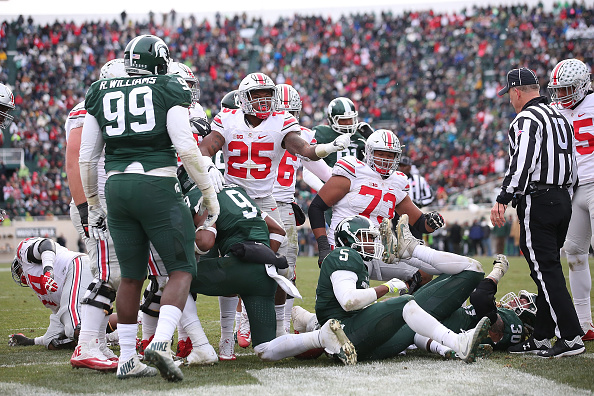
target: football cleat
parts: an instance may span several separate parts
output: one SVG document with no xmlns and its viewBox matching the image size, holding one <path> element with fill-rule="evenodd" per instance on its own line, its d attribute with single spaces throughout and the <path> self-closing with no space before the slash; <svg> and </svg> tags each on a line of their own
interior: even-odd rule
<svg viewBox="0 0 594 396">
<path fill-rule="evenodd" d="M 154 335 L 153 335 L 147 340 L 145 339 L 141 340 L 137 340 L 137 351 L 140 356 L 144 356 L 144 352 L 145 350 L 153 339 Z"/>
<path fill-rule="evenodd" d="M 291 316 L 294 330 L 299 333 L 310 332 L 319 329 L 319 324 L 316 315 L 306 310 L 300 306 L 292 306 Z"/>
<path fill-rule="evenodd" d="M 569 340 L 561 338 L 558 339 L 554 346 L 544 351 L 538 351 L 536 354 L 537 356 L 545 358 L 560 358 L 560 357 L 577 355 L 582 353 L 586 350 L 583 342 L 580 336 L 576 336 L 573 340 Z"/>
<path fill-rule="evenodd" d="M 18 334 L 13 334 L 9 335 L 9 339 L 8 344 L 10 346 L 27 346 L 34 345 L 34 340 L 29 338 L 25 336 L 21 333 L 16 333 Z"/>
<path fill-rule="evenodd" d="M 400 259 L 407 259 L 412 257 L 415 247 L 423 242 L 414 237 L 411 232 L 409 227 L 408 218 L 408 214 L 403 214 L 399 219 L 396 229 L 397 233 L 397 257 Z"/>
<path fill-rule="evenodd" d="M 93 338 L 90 342 L 77 345 L 71 357 L 70 362 L 73 368 L 87 368 L 102 371 L 116 371 L 119 362 L 110 360 L 101 352 L 98 338 Z"/>
<path fill-rule="evenodd" d="M 184 377 L 183 374 L 179 368 L 175 363 L 173 359 L 173 353 L 171 349 L 171 340 L 165 341 L 159 341 L 153 340 L 145 350 L 144 359 L 147 363 L 154 365 L 159 371 L 162 377 L 171 382 L 175 382 L 182 381 Z"/>
<path fill-rule="evenodd" d="M 582 326 L 585 334 L 582 337 L 582 341 L 590 341 L 594 340 L 594 326 L 592 323 L 588 323 L 586 326 Z"/>
<path fill-rule="evenodd" d="M 489 344 L 480 344 L 477 349 L 477 351 L 475 357 L 478 358 L 488 358 L 493 352 L 493 347 Z"/>
<path fill-rule="evenodd" d="M 192 342 L 190 338 L 189 337 L 185 339 L 186 340 L 182 339 L 178 340 L 177 347 L 177 351 L 176 356 L 182 358 L 186 358 L 192 351 Z"/>
<path fill-rule="evenodd" d="M 251 333 L 249 319 L 247 313 L 244 308 L 242 308 L 239 328 L 237 332 L 237 341 L 239 346 L 243 348 L 247 348 L 251 343 Z"/>
<path fill-rule="evenodd" d="M 230 360 L 236 360 L 236 356 L 234 352 L 234 343 L 232 339 L 221 339 L 219 345 L 219 352 L 218 354 L 219 360 L 223 361 Z"/>
<path fill-rule="evenodd" d="M 483 317 L 472 330 L 463 332 L 458 334 L 457 344 L 457 348 L 453 348 L 456 350 L 458 357 L 467 363 L 471 363 L 475 360 L 480 343 L 480 341 L 488 335 L 488 331 L 491 325 L 489 318 Z"/>
<path fill-rule="evenodd" d="M 325 351 L 332 354 L 339 359 L 346 365 L 355 365 L 357 362 L 357 354 L 354 346 L 345 334 L 339 321 L 335 319 L 329 319 L 320 330 L 320 335 L 319 335 L 321 344 Z"/>
<path fill-rule="evenodd" d="M 446 360 L 450 360 L 457 359 L 458 357 L 456 353 L 453 349 L 448 349 L 443 353 L 442 357 Z"/>
<path fill-rule="evenodd" d="M 152 367 L 150 367 L 140 361 L 138 355 L 135 355 L 129 359 L 125 362 L 118 365 L 117 370 L 117 378 L 122 379 L 142 377 L 152 377 L 158 375 L 158 370 Z"/>
<path fill-rule="evenodd" d="M 508 348 L 508 353 L 522 353 L 535 354 L 541 351 L 546 351 L 552 347 L 551 343 L 549 339 L 539 340 L 535 340 L 532 336 L 523 342 L 513 345 Z"/>
<path fill-rule="evenodd" d="M 381 241 L 381 243 L 384 247 L 384 251 L 382 257 L 382 261 L 386 263 L 393 263 L 398 260 L 397 253 L 397 239 L 392 230 L 391 231 L 390 219 L 384 218 L 379 226 L 379 230 Z"/>
<path fill-rule="evenodd" d="M 202 346 L 192 349 L 191 353 L 187 356 L 186 363 L 188 365 L 212 365 L 218 362 L 218 357 L 215 350 L 210 344 L 207 344 Z"/>
<path fill-rule="evenodd" d="M 119 360 L 118 356 L 109 348 L 107 346 L 106 342 L 101 342 L 99 348 L 100 350 L 106 358 L 117 363 Z"/>
</svg>

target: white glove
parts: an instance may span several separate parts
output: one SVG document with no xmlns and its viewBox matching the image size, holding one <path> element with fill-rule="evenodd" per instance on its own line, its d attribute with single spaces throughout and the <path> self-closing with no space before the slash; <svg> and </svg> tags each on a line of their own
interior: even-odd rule
<svg viewBox="0 0 594 396">
<path fill-rule="evenodd" d="M 208 173 L 211 185 L 212 185 L 216 193 L 220 192 L 223 188 L 224 180 L 222 173 L 218 170 L 212 161 L 211 157 L 202 156 L 203 165 Z"/>
<path fill-rule="evenodd" d="M 402 295 L 408 293 L 408 288 L 405 282 L 397 278 L 394 278 L 383 284 L 383 286 L 387 286 L 389 290 L 388 293 L 395 293 L 399 295 Z"/>
<path fill-rule="evenodd" d="M 335 152 L 344 150 L 349 146 L 351 139 L 352 134 L 342 134 L 335 139 L 332 143 L 321 144 L 315 145 L 315 151 L 316 155 L 320 158 L 324 158 L 330 154 Z"/>
<path fill-rule="evenodd" d="M 101 206 L 94 206 L 90 205 L 88 209 L 89 233 L 94 239 L 99 240 L 106 240 L 108 235 L 107 228 L 106 214 Z"/>
<path fill-rule="evenodd" d="M 202 191 L 203 195 L 202 199 L 203 199 L 201 207 L 205 207 L 208 211 L 208 215 L 203 225 L 198 229 L 205 229 L 213 225 L 216 221 L 220 212 L 220 208 L 218 200 L 216 195 L 210 186 L 207 190 Z"/>
</svg>

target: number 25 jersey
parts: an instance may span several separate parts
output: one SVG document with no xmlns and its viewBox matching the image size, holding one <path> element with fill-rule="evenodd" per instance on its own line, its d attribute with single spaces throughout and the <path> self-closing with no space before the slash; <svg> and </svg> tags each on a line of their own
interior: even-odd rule
<svg viewBox="0 0 594 396">
<path fill-rule="evenodd" d="M 282 143 L 287 133 L 292 132 L 300 132 L 300 127 L 294 116 L 285 112 L 275 112 L 257 126 L 252 128 L 246 124 L 243 112 L 239 109 L 224 109 L 212 120 L 211 129 L 219 132 L 224 138 L 223 155 L 226 161 L 225 166 L 225 182 L 229 184 L 235 184 L 243 187 L 251 198 L 261 198 L 271 195 L 279 164 L 284 153 Z"/>
<path fill-rule="evenodd" d="M 408 194 L 408 179 L 402 172 L 393 172 L 387 179 L 383 178 L 366 164 L 352 156 L 347 156 L 337 161 L 333 169 L 333 175 L 347 177 L 350 181 L 350 191 L 332 207 L 332 220 L 328 234 L 329 243 L 334 246 L 334 231 L 340 222 L 349 216 L 360 215 L 368 217 L 377 228 L 385 217 L 393 219 L 395 211 L 395 206 L 401 202 Z"/>
</svg>

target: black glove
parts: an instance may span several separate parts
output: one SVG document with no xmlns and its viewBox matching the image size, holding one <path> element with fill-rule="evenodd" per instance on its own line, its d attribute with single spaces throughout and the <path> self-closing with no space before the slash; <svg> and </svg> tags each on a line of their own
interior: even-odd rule
<svg viewBox="0 0 594 396">
<path fill-rule="evenodd" d="M 194 117 L 190 119 L 190 124 L 192 133 L 197 134 L 202 137 L 204 137 L 211 133 L 211 128 L 210 124 L 206 119 L 199 117 Z"/>
<path fill-rule="evenodd" d="M 422 281 L 422 275 L 420 271 L 417 271 L 412 277 L 412 278 L 407 281 L 408 289 L 409 289 L 408 294 L 412 294 L 417 290 L 420 288 Z"/>
<path fill-rule="evenodd" d="M 243 261 L 253 263 L 270 264 L 274 264 L 277 269 L 284 269 L 288 268 L 288 263 L 286 257 L 275 252 L 269 247 L 261 243 L 253 241 L 246 241 L 234 244 L 230 248 L 231 253 Z"/>
<path fill-rule="evenodd" d="M 322 235 L 316 239 L 318 246 L 319 257 L 318 262 L 319 267 L 321 267 L 321 265 L 326 256 L 328 256 L 331 252 L 332 251 L 328 242 L 328 239 L 326 235 Z"/>
<path fill-rule="evenodd" d="M 296 225 L 299 226 L 305 223 L 306 219 L 306 218 L 305 214 L 301 208 L 296 202 L 292 202 L 291 205 L 294 212 L 294 216 L 296 221 Z"/>
<path fill-rule="evenodd" d="M 88 239 L 89 235 L 88 212 L 88 204 L 89 203 L 85 202 L 76 206 L 78 210 L 81 220 L 81 222 L 84 232 L 85 235 Z"/>
<path fill-rule="evenodd" d="M 432 211 L 425 214 L 427 225 L 435 230 L 441 228 L 445 225 L 445 221 L 442 215 L 436 211 Z"/>
</svg>

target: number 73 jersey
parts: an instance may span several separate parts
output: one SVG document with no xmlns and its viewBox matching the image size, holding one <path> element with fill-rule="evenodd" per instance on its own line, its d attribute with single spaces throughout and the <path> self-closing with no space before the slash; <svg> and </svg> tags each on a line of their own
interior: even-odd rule
<svg viewBox="0 0 594 396">
<path fill-rule="evenodd" d="M 334 230 L 341 221 L 347 217 L 355 215 L 361 215 L 369 218 L 377 228 L 384 218 L 393 219 L 395 211 L 395 206 L 401 202 L 408 194 L 409 186 L 407 176 L 400 172 L 393 172 L 387 179 L 383 178 L 366 164 L 352 156 L 347 156 L 337 161 L 333 169 L 333 176 L 342 176 L 350 179 L 350 188 L 348 193 L 332 207 L 332 220 L 328 237 L 330 244 L 334 246 Z"/>
</svg>

